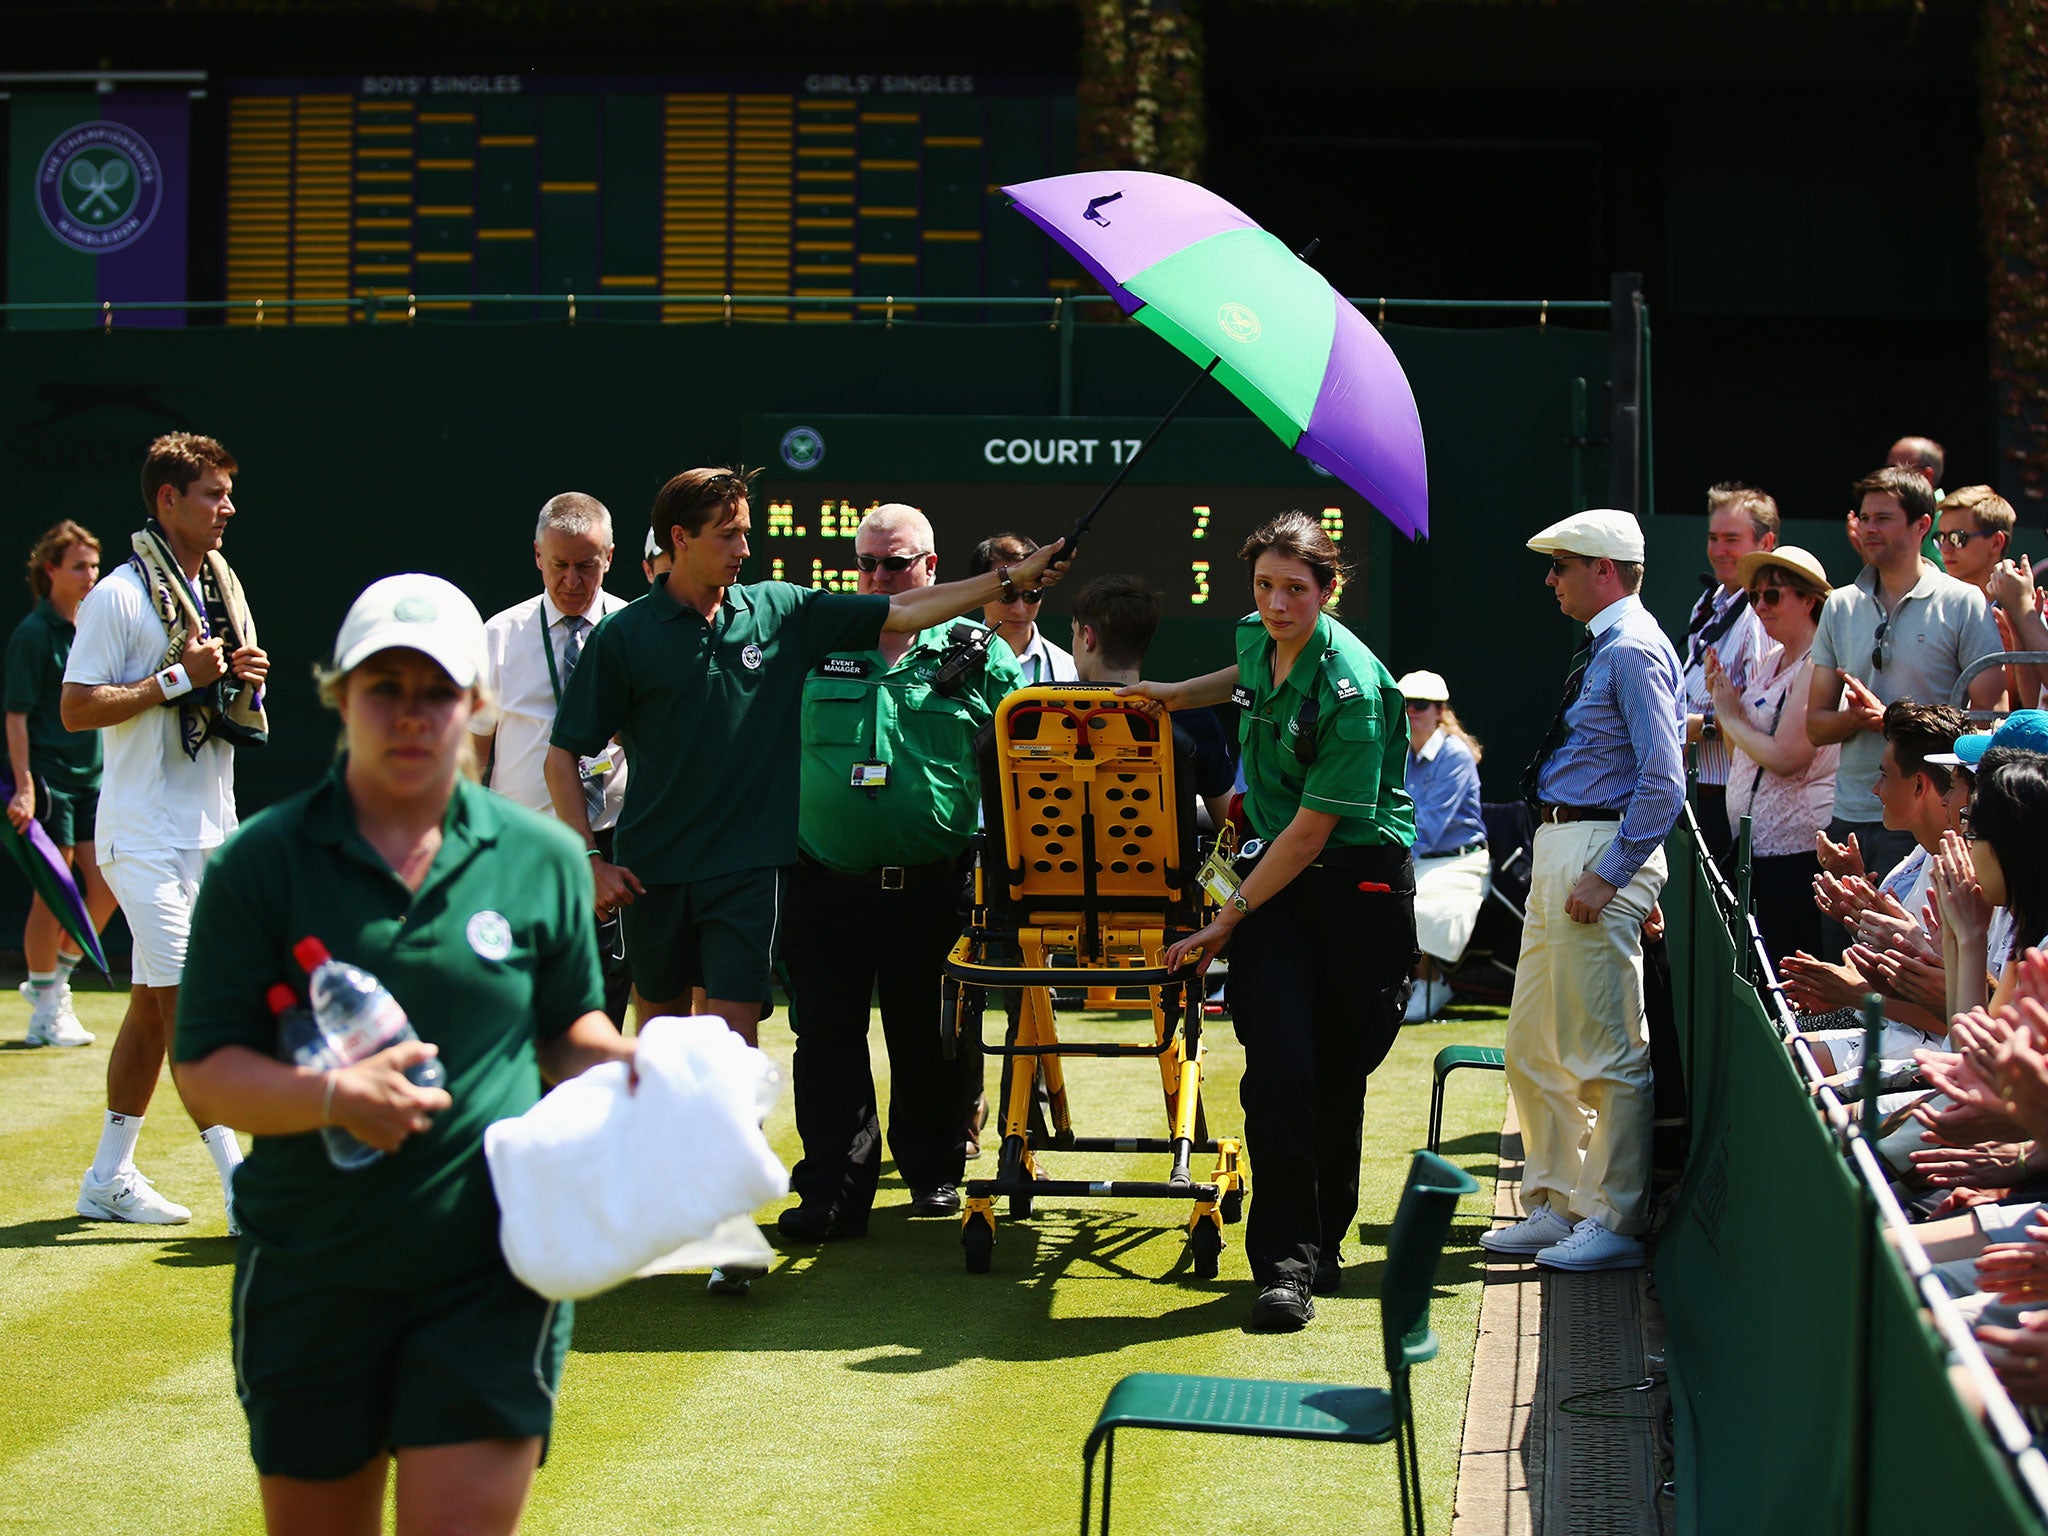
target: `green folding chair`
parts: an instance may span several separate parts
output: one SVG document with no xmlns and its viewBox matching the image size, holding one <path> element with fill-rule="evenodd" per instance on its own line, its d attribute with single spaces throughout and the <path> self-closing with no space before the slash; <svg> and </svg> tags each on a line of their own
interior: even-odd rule
<svg viewBox="0 0 2048 1536">
<path fill-rule="evenodd" d="M 1478 1190 L 1477 1180 L 1435 1154 L 1417 1150 L 1394 1220 L 1380 1290 L 1383 1341 L 1389 1387 L 1378 1388 L 1143 1372 L 1122 1378 L 1112 1389 L 1085 1445 L 1080 1532 L 1088 1536 L 1096 1454 L 1104 1452 L 1100 1532 L 1109 1533 L 1115 1432 L 1125 1427 L 1371 1444 L 1396 1443 L 1404 1531 L 1424 1532 L 1421 1479 L 1408 1379 L 1410 1368 L 1435 1356 L 1438 1342 L 1429 1325 L 1429 1306 L 1442 1249 L 1459 1199 Z"/>
<path fill-rule="evenodd" d="M 1441 1144 L 1444 1097 L 1447 1077 L 1453 1071 L 1463 1068 L 1472 1068 L 1505 1072 L 1506 1056 L 1503 1048 L 1482 1046 L 1452 1045 L 1443 1047 L 1435 1056 L 1433 1068 L 1434 1078 L 1426 1144 L 1429 1151 L 1439 1152 Z"/>
</svg>

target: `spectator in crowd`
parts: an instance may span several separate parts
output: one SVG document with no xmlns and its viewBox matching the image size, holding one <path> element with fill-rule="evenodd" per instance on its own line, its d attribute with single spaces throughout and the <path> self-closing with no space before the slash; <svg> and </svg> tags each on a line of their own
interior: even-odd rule
<svg viewBox="0 0 2048 1536">
<path fill-rule="evenodd" d="M 68 732 L 61 718 L 62 680 L 74 638 L 77 610 L 99 578 L 100 541 L 69 518 L 46 531 L 29 554 L 28 583 L 37 605 L 13 632 L 6 650 L 5 711 L 8 761 L 14 788 L 5 813 L 18 834 L 38 820 L 74 875 L 95 930 L 103 928 L 117 905 L 96 862 L 95 827 L 103 755 L 98 731 Z M 69 978 L 82 959 L 41 897 L 34 894 L 22 937 L 28 977 L 20 990 L 30 1005 L 27 1044 L 75 1047 L 91 1044 L 96 1036 L 82 1028 L 71 1002 Z"/>
<path fill-rule="evenodd" d="M 1939 525 L 1935 538 L 1946 573 L 1986 593 L 2005 651 L 2024 649 L 2004 598 L 2033 607 L 2033 593 L 2004 592 L 1996 582 L 1997 572 L 2006 565 L 2017 522 L 2013 506 L 1988 485 L 1970 485 L 1944 496 L 1939 505 Z M 2011 663 L 2005 670 L 2007 704 L 2014 708 L 2030 707 L 2038 702 L 2043 670 Z"/>
<path fill-rule="evenodd" d="M 1076 681 L 1077 675 L 1072 656 L 1051 642 L 1038 623 L 1043 594 L 1040 588 L 1014 589 L 983 607 L 983 619 L 1011 649 L 1019 664 L 1026 685 Z M 980 577 L 1003 566 L 1023 563 L 1040 548 L 1030 537 L 1007 531 L 980 542 L 969 557 L 969 577 Z"/>
<path fill-rule="evenodd" d="M 1793 952 L 1819 950 L 1822 922 L 1811 889 L 1820 869 L 1815 840 L 1832 815 L 1839 746 L 1816 747 L 1805 732 L 1812 667 L 1810 654 L 1820 612 L 1832 588 L 1818 559 L 1804 549 L 1788 546 L 1745 553 L 1735 572 L 1767 639 L 1745 688 L 1709 654 L 1706 680 L 1720 730 L 1737 753 L 1725 807 L 1731 834 L 1745 815 L 1752 819 L 1750 888 L 1759 930 L 1774 964 Z"/>
<path fill-rule="evenodd" d="M 1906 832 L 1885 830 L 1876 792 L 1886 705 L 1902 699 L 1945 702 L 1965 667 L 2001 646 L 1984 593 L 1937 570 L 1920 555 L 1920 545 L 1934 521 L 1935 507 L 1928 481 L 1912 471 L 1887 466 L 1856 482 L 1856 521 L 1868 566 L 1851 584 L 1834 588 L 1823 610 L 1813 646 L 1806 730 L 1815 747 L 1842 747 L 1829 840 L 1853 845 L 1873 880 L 1886 875 L 1913 846 Z M 2003 693 L 2003 678 L 1996 671 L 1980 675 L 1968 688 L 1972 706 L 1990 709 Z M 1821 953 L 1839 960 L 1847 936 L 1830 924 Z"/>
<path fill-rule="evenodd" d="M 1932 491 L 1939 495 L 1945 471 L 1945 451 L 1942 445 L 1925 436 L 1905 436 L 1895 441 L 1887 452 L 1886 466 L 1905 469 L 1922 477 Z"/>
<path fill-rule="evenodd" d="M 247 1226 L 231 1288 L 234 1370 L 270 1533 L 378 1531 L 394 1459 L 399 1531 L 513 1531 L 545 1447 L 572 1325 L 573 1303 L 550 1303 L 515 1280 L 505 1264 L 483 1142 L 489 1125 L 533 1107 L 544 1085 L 636 1053 L 602 1011 L 589 875 L 580 842 L 560 827 L 469 782 L 467 724 L 483 705 L 484 623 L 452 583 L 414 573 L 384 578 L 362 592 L 343 620 L 320 691 L 343 718 L 344 752 L 316 786 L 263 811 L 223 847 L 198 899 L 192 942 L 201 955 L 181 995 L 175 1052 L 177 1084 L 195 1110 L 253 1132 L 256 1146 L 237 1184 Z M 420 1035 L 330 1071 L 280 1061 L 267 991 L 280 983 L 305 996 L 293 945 L 308 936 L 381 980 Z M 385 1156 L 365 1167 L 337 1169 L 320 1131 L 336 1126 Z M 415 1086 L 405 1070 L 438 1056 L 446 1088 Z"/>
<path fill-rule="evenodd" d="M 1732 846 L 1726 803 L 1732 765 L 1731 747 L 1718 728 L 1715 701 L 1707 682 L 1710 657 L 1738 693 L 1749 685 L 1766 640 L 1738 571 L 1738 563 L 1751 552 L 1774 549 L 1779 535 L 1779 513 L 1774 498 L 1753 487 L 1725 481 L 1707 492 L 1708 525 L 1706 551 L 1711 573 L 1688 621 L 1684 649 L 1688 741 L 1696 743 L 1698 820 L 1710 854 L 1726 870 Z"/>
<path fill-rule="evenodd" d="M 1644 1005 L 1642 935 L 1667 875 L 1663 843 L 1683 808 L 1683 681 L 1676 652 L 1640 600 L 1645 542 L 1635 517 L 1623 511 L 1595 509 L 1556 523 L 1528 541 L 1531 549 L 1550 556 L 1548 580 L 1566 617 L 1587 628 L 1556 715 L 1522 781 L 1537 814 L 1531 887 L 1506 1036 L 1507 1071 L 1526 1145 L 1522 1198 L 1527 1218 L 1481 1237 L 1488 1250 L 1572 1271 L 1639 1267 L 1644 1259 L 1654 1107 Z"/>
<path fill-rule="evenodd" d="M 1910 838 L 1915 847 L 1876 884 L 1877 894 L 1892 898 L 1883 909 L 1917 925 L 1935 875 L 1943 834 L 1953 828 L 1947 799 L 1951 786 L 1950 769 L 1927 759 L 1950 751 L 1967 729 L 1967 719 L 1952 707 L 1899 700 L 1884 711 L 1885 742 L 1874 787 L 1887 829 Z M 1852 963 L 1830 962 L 1804 952 L 1785 957 L 1781 967 L 1786 1000 L 1814 1021 L 1810 1040 L 1825 1071 L 1847 1070 L 1860 1060 L 1861 1026 L 1856 1011 L 1874 984 Z M 1900 1059 L 1946 1033 L 1947 1018 L 1940 1008 L 1895 997 L 1886 1000 L 1885 1058 Z"/>
<path fill-rule="evenodd" d="M 60 701 L 63 722 L 70 731 L 101 730 L 105 761 L 95 840 L 100 867 L 126 918 L 133 941 L 129 1004 L 108 1062 L 107 1110 L 94 1160 L 83 1176 L 76 1209 L 87 1218 L 173 1225 L 190 1221 L 190 1210 L 163 1197 L 134 1164 L 134 1150 L 168 1050 L 187 959 L 193 908 L 207 863 L 237 824 L 233 770 L 239 745 L 265 742 L 269 731 L 262 700 L 269 667 L 240 584 L 219 551 L 236 510 L 231 491 L 239 466 L 220 442 L 183 431 L 157 438 L 147 451 L 141 477 L 147 524 L 131 540 L 135 555 L 116 566 L 82 601 Z M 201 1133 L 221 1182 L 231 1234 L 236 1231 L 231 1188 L 241 1149 L 228 1127 L 201 1121 Z"/>
<path fill-rule="evenodd" d="M 497 706 L 471 717 L 476 757 L 488 767 L 486 786 L 541 814 L 554 815 L 544 769 L 550 734 L 565 690 L 595 624 L 627 602 L 603 588 L 615 554 L 612 517 L 601 501 L 572 491 L 552 497 L 540 510 L 532 550 L 544 591 L 493 616 L 486 624 L 487 665 L 483 684 Z M 623 748 L 611 741 L 598 754 L 578 761 L 589 821 L 600 857 L 614 859 L 614 830 L 625 798 L 628 770 Z M 605 1008 L 610 1016 L 624 1020 L 631 987 L 616 912 L 599 922 L 599 941 L 606 981 Z"/>
<path fill-rule="evenodd" d="M 1462 956 L 1490 886 L 1490 859 L 1481 802 L 1478 766 L 1483 751 L 1452 710 L 1447 683 L 1439 673 L 1414 670 L 1396 681 L 1403 696 L 1407 736 L 1406 787 L 1415 806 L 1416 918 L 1420 961 L 1404 1020 L 1411 1023 L 1432 1019 L 1452 999 L 1447 974 Z"/>
</svg>

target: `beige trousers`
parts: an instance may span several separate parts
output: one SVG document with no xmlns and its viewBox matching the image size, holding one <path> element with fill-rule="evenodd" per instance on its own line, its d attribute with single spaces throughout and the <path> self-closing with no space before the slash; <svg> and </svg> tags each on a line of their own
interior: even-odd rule
<svg viewBox="0 0 2048 1536">
<path fill-rule="evenodd" d="M 1575 922 L 1565 911 L 1571 886 L 1602 856 L 1618 830 L 1615 822 L 1577 822 L 1537 828 L 1533 845 L 1533 876 L 1506 1037 L 1507 1072 L 1522 1130 L 1526 1157 L 1521 1192 L 1526 1211 L 1542 1204 L 1573 1220 L 1595 1217 L 1612 1231 L 1635 1235 L 1646 1229 L 1654 1106 L 1643 989 L 1641 926 L 1666 881 L 1667 864 L 1660 848 L 1592 924 Z"/>
</svg>

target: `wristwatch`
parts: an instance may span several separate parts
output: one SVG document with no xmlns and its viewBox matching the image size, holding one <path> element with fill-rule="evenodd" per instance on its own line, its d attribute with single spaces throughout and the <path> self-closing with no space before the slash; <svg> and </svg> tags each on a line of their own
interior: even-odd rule
<svg viewBox="0 0 2048 1536">
<path fill-rule="evenodd" d="M 1011 579 L 1008 565 L 997 567 L 1000 586 L 1001 600 L 1006 603 L 1016 602 L 1020 594 Z"/>
<path fill-rule="evenodd" d="M 1253 909 L 1240 890 L 1232 893 L 1229 899 L 1230 906 L 1241 915 L 1249 915 Z"/>
</svg>

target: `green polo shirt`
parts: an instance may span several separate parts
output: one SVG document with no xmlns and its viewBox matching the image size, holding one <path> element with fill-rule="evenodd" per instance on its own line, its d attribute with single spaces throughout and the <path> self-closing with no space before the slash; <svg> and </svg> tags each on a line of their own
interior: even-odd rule
<svg viewBox="0 0 2048 1536">
<path fill-rule="evenodd" d="M 729 587 L 713 622 L 675 600 L 665 582 L 601 621 L 590 635 L 557 714 L 551 744 L 582 756 L 593 755 L 615 736 L 623 742 L 632 771 L 616 832 L 615 857 L 644 882 L 685 883 L 794 862 L 797 846 L 799 716 L 806 676 L 830 651 L 876 643 L 890 610 L 887 596 L 835 593 L 774 581 Z"/>
<path fill-rule="evenodd" d="M 307 979 L 289 951 L 301 937 L 315 936 L 337 957 L 377 975 L 405 1010 L 419 1036 L 438 1045 L 453 1106 L 394 1153 L 357 1172 L 335 1170 L 317 1133 L 260 1138 L 234 1180 L 237 1219 L 269 1256 L 347 1284 L 389 1291 L 429 1287 L 499 1265 L 498 1212 L 483 1151 L 485 1127 L 531 1108 L 542 1094 L 536 1047 L 603 1003 L 587 859 L 578 841 L 559 824 L 460 779 L 443 825 L 443 843 L 418 893 L 410 892 L 362 836 L 342 776 L 344 759 L 316 786 L 252 817 L 212 858 L 197 902 L 178 1011 L 173 1058 L 188 1063 L 232 1044 L 275 1055 L 277 1027 L 264 998 L 269 986 L 285 981 L 303 1002 Z"/>
<path fill-rule="evenodd" d="M 822 660 L 803 686 L 800 846 L 804 854 L 837 871 L 861 872 L 887 865 L 919 865 L 955 858 L 966 849 L 976 829 L 980 784 L 972 741 L 1004 697 L 1024 684 L 1021 669 L 1005 645 L 991 644 L 952 698 L 934 692 L 929 683 L 948 647 L 953 621 L 922 631 L 894 666 L 888 666 L 879 651 L 838 652 Z M 876 763 L 887 771 L 883 785 L 854 786 L 855 769 Z"/>
<path fill-rule="evenodd" d="M 1328 614 L 1320 615 L 1315 632 L 1280 687 L 1272 683 L 1273 642 L 1255 613 L 1239 621 L 1236 637 L 1247 814 L 1260 837 L 1277 837 L 1302 806 L 1341 818 L 1328 841 L 1333 846 L 1400 844 L 1412 848 L 1415 836 L 1412 802 L 1404 788 L 1407 739 L 1401 694 L 1388 670 L 1364 643 Z M 1314 762 L 1303 765 L 1293 744 L 1309 689 L 1314 689 Z"/>
<path fill-rule="evenodd" d="M 103 763 L 99 731 L 69 732 L 62 723 L 60 708 L 63 676 L 76 631 L 46 597 L 14 630 L 6 649 L 4 711 L 26 715 L 32 768 L 56 789 L 87 791 L 98 787 Z"/>
</svg>

